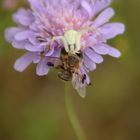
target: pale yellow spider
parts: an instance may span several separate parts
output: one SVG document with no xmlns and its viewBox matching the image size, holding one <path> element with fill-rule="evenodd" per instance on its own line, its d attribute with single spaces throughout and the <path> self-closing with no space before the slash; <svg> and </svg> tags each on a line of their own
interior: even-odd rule
<svg viewBox="0 0 140 140">
<path fill-rule="evenodd" d="M 69 30 L 64 33 L 64 36 L 57 36 L 53 37 L 51 41 L 51 46 L 53 42 L 53 41 L 61 39 L 63 43 L 65 50 L 67 53 L 73 53 L 71 54 L 79 53 L 79 52 L 81 48 L 80 39 L 81 41 L 81 36 L 89 30 L 91 30 L 91 28 L 88 28 L 83 30 L 79 32 L 78 32 L 74 30 Z"/>
</svg>

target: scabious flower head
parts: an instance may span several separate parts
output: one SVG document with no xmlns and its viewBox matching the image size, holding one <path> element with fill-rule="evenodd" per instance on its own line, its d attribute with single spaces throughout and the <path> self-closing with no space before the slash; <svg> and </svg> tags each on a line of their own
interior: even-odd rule
<svg viewBox="0 0 140 140">
<path fill-rule="evenodd" d="M 122 54 L 116 49 L 112 47 L 107 44 L 107 40 L 111 39 L 120 34 L 124 33 L 124 25 L 121 23 L 108 23 L 110 19 L 114 16 L 114 10 L 109 6 L 112 0 L 29 0 L 29 2 L 31 9 L 19 9 L 13 16 L 13 20 L 18 26 L 7 29 L 5 34 L 7 41 L 11 43 L 14 48 L 26 50 L 27 52 L 20 58 L 16 62 L 14 66 L 16 70 L 21 72 L 25 70 L 27 66 L 28 66 L 32 63 L 38 64 L 37 65 L 36 73 L 39 75 L 45 75 L 49 73 L 50 67 L 47 63 L 49 61 L 49 57 L 60 57 L 62 48 L 64 48 L 64 43 L 60 40 L 55 40 L 50 48 L 52 38 L 58 36 L 64 36 L 65 32 L 72 30 L 79 32 L 88 28 L 92 28 L 83 34 L 80 39 L 80 47 L 81 45 L 80 51 L 82 55 L 82 63 L 80 67 L 80 71 L 87 76 L 86 81 L 89 85 L 90 80 L 87 74 L 90 71 L 94 71 L 96 68 L 96 64 L 102 63 L 103 59 L 102 55 L 109 55 L 117 58 Z"/>
</svg>

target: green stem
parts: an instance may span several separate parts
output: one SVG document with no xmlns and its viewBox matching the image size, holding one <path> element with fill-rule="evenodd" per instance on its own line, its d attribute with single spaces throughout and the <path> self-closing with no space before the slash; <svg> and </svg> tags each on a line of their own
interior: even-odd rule
<svg viewBox="0 0 140 140">
<path fill-rule="evenodd" d="M 77 137 L 77 140 L 86 140 L 86 137 L 84 133 L 82 128 L 81 127 L 79 122 L 74 111 L 70 98 L 70 94 L 69 96 L 70 92 L 71 88 L 70 89 L 70 85 L 71 84 L 67 83 L 65 85 L 65 101 L 66 111 L 70 122 L 72 127 L 73 127 L 75 133 Z"/>
</svg>

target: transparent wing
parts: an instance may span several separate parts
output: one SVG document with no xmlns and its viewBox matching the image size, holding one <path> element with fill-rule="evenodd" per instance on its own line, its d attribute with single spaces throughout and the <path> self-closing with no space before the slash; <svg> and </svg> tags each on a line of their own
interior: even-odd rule
<svg viewBox="0 0 140 140">
<path fill-rule="evenodd" d="M 78 74 L 74 73 L 72 79 L 72 85 L 75 90 L 76 88 L 76 90 L 81 97 L 84 98 L 85 98 L 86 94 L 86 86 L 87 86 L 86 82 L 82 83 L 82 76 Z"/>
</svg>

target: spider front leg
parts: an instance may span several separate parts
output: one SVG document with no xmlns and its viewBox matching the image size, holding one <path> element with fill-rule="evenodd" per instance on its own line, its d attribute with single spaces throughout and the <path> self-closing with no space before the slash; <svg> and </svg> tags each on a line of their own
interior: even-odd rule
<svg viewBox="0 0 140 140">
<path fill-rule="evenodd" d="M 55 40 L 60 40 L 61 38 L 62 41 L 66 52 L 69 52 L 69 48 L 66 40 L 64 36 L 57 36 L 53 37 L 51 41 L 51 46 L 50 44 L 51 48 L 53 43 Z"/>
<path fill-rule="evenodd" d="M 81 48 L 81 43 L 80 42 L 82 34 L 80 33 L 79 32 L 76 38 L 76 45 L 74 51 L 75 53 L 79 53 L 79 52 Z"/>
<path fill-rule="evenodd" d="M 93 31 L 94 30 L 90 27 L 88 27 L 82 30 L 77 34 L 76 41 L 76 46 L 74 51 L 75 53 L 79 53 L 79 52 L 81 48 L 81 43 L 80 43 L 82 35 L 83 35 L 87 32 L 89 31 Z"/>
<path fill-rule="evenodd" d="M 57 36 L 53 37 L 50 44 L 50 48 L 52 48 L 53 43 L 55 40 L 59 40 L 62 39 L 63 36 Z"/>
<path fill-rule="evenodd" d="M 94 31 L 95 29 L 91 27 L 87 27 L 85 28 L 79 32 L 81 35 L 82 35 L 88 32 L 89 31 Z"/>
<path fill-rule="evenodd" d="M 69 48 L 67 41 L 64 36 L 63 38 L 62 36 L 62 41 L 66 52 L 68 53 L 70 51 Z"/>
</svg>

